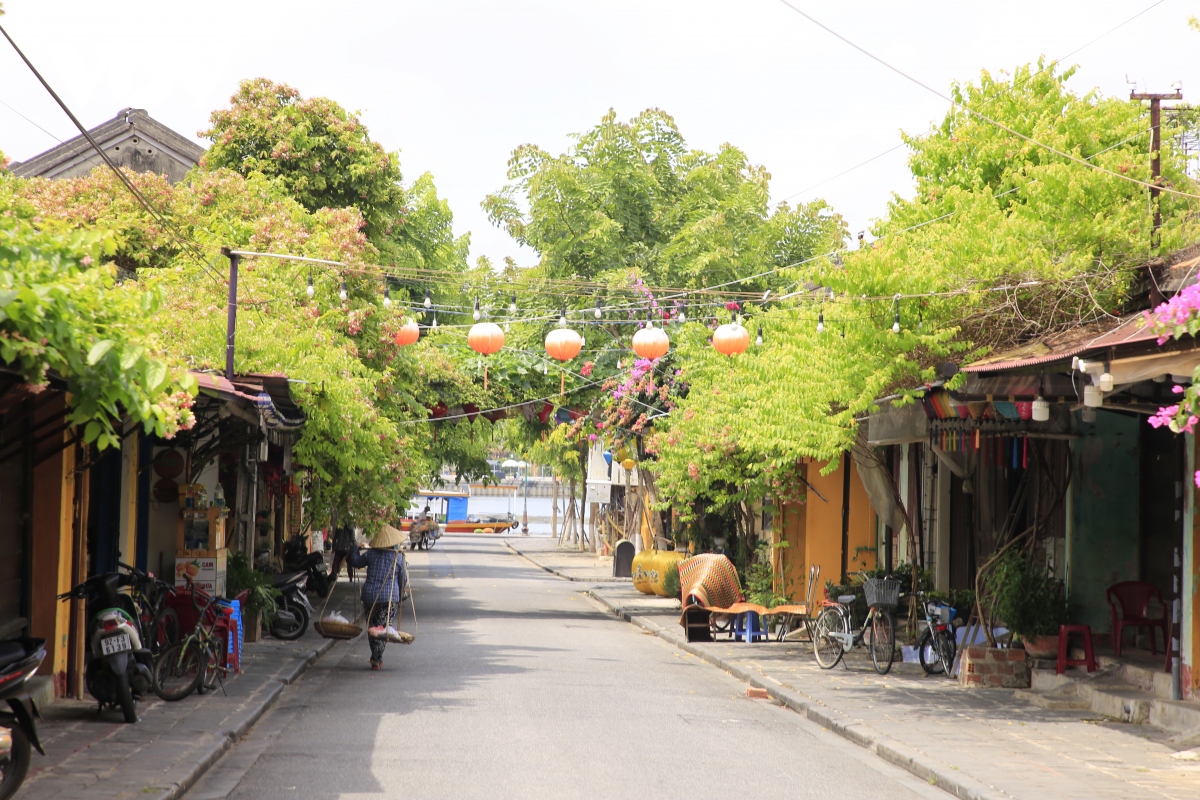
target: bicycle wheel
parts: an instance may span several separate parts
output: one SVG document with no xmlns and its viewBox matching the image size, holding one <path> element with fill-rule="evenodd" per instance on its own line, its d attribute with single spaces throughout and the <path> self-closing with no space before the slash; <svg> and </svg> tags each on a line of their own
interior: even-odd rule
<svg viewBox="0 0 1200 800">
<path fill-rule="evenodd" d="M 890 671 L 895 655 L 894 626 L 890 611 L 878 607 L 872 617 L 870 632 L 871 638 L 869 647 L 874 668 L 878 674 L 885 675 Z"/>
<path fill-rule="evenodd" d="M 220 642 L 209 641 L 203 647 L 205 656 L 204 663 L 205 668 L 197 691 L 200 695 L 215 690 L 220 676 L 220 659 L 216 649 Z"/>
<path fill-rule="evenodd" d="M 844 653 L 842 642 L 829 634 L 843 634 L 847 633 L 845 620 L 838 607 L 829 607 L 822 611 L 814 625 L 812 635 L 815 659 L 820 667 L 824 669 L 831 669 L 840 661 Z"/>
<path fill-rule="evenodd" d="M 192 638 L 168 647 L 155 661 L 153 672 L 153 692 L 164 701 L 178 701 L 191 694 L 202 680 L 205 660 L 198 642 Z"/>
<path fill-rule="evenodd" d="M 943 671 L 948 675 L 953 675 L 953 666 L 956 655 L 956 640 L 954 634 L 949 630 L 938 632 L 934 640 L 937 648 L 937 652 L 943 665 Z"/>
<path fill-rule="evenodd" d="M 179 641 L 180 626 L 177 614 L 173 609 L 165 608 L 160 610 L 151 627 L 150 642 L 144 643 L 151 651 L 152 655 L 157 655 L 173 644 Z"/>
<path fill-rule="evenodd" d="M 920 663 L 924 672 L 928 675 L 941 674 L 945 670 L 938 650 L 934 644 L 934 640 L 928 628 L 922 634 L 917 643 L 918 654 Z"/>
</svg>

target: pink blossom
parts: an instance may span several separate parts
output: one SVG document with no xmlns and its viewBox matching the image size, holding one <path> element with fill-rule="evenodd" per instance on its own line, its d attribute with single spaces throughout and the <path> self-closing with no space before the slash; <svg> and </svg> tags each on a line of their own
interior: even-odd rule
<svg viewBox="0 0 1200 800">
<path fill-rule="evenodd" d="M 1200 471 L 1197 471 L 1194 476 L 1194 481 L 1197 487 L 1200 488 Z"/>
<path fill-rule="evenodd" d="M 1156 414 L 1152 416 L 1147 420 L 1150 425 L 1156 429 L 1164 425 L 1170 425 L 1179 410 L 1179 405 L 1175 405 L 1160 408 Z"/>
<path fill-rule="evenodd" d="M 1184 387 L 1178 384 L 1172 384 L 1171 391 L 1175 394 L 1180 394 L 1185 391 Z"/>
<path fill-rule="evenodd" d="M 596 434 L 588 434 L 588 440 L 589 442 L 593 442 L 597 441 L 598 437 Z"/>
</svg>

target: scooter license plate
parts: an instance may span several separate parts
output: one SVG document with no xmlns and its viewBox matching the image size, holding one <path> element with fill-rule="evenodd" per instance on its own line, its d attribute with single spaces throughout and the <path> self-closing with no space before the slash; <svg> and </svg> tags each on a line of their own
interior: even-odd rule
<svg viewBox="0 0 1200 800">
<path fill-rule="evenodd" d="M 130 637 L 126 634 L 118 634 L 101 640 L 102 651 L 105 656 L 127 651 L 132 650 L 132 645 Z"/>
</svg>

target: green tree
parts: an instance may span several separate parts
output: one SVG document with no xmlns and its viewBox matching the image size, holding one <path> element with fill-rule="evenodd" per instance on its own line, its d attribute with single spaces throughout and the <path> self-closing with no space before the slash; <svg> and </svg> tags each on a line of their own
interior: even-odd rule
<svg viewBox="0 0 1200 800">
<path fill-rule="evenodd" d="M 243 80 L 231 100 L 231 108 L 213 111 L 209 128 L 198 134 L 213 141 L 201 163 L 205 170 L 228 168 L 247 176 L 256 172 L 278 180 L 309 212 L 324 208 L 356 207 L 361 211 L 369 238 L 376 239 L 389 232 L 404 204 L 398 156 L 372 141 L 359 118 L 328 98 L 303 98 L 295 88 L 263 78 Z"/>
<path fill-rule="evenodd" d="M 70 423 L 84 426 L 84 441 L 104 448 L 120 445 L 118 429 L 123 418 L 142 424 L 145 430 L 167 438 L 195 422 L 190 410 L 196 383 L 178 362 L 164 352 L 151 321 L 161 309 L 161 292 L 115 283 L 112 267 L 100 266 L 100 259 L 116 247 L 112 234 L 100 228 L 82 232 L 40 217 L 36 208 L 17 195 L 18 180 L 0 175 L 0 358 L 34 386 L 44 386 L 53 375 L 65 380 L 69 394 Z"/>
<path fill-rule="evenodd" d="M 539 276 L 551 279 L 582 278 L 625 287 L 631 272 L 652 284 L 692 288 L 714 285 L 803 260 L 840 242 L 844 235 L 843 223 L 821 200 L 794 208 L 784 205 L 769 210 L 768 172 L 750 163 L 742 151 L 727 143 L 716 154 L 689 149 L 671 117 L 659 109 L 649 109 L 628 122 L 620 122 L 611 110 L 595 128 L 577 136 L 571 150 L 557 157 L 531 144 L 516 149 L 509 164 L 510 185 L 486 198 L 483 205 L 493 223 L 505 228 L 514 239 L 539 253 Z M 760 290 L 776 284 L 762 279 L 745 283 L 743 288 Z"/>
</svg>

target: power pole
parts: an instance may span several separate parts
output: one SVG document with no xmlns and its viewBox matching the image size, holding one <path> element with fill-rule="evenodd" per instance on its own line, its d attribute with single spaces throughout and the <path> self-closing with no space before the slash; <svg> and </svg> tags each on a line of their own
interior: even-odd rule
<svg viewBox="0 0 1200 800">
<path fill-rule="evenodd" d="M 1150 192 L 1153 209 L 1153 223 L 1151 243 L 1152 247 L 1157 247 L 1159 240 L 1159 231 L 1162 221 L 1159 200 L 1160 195 L 1159 182 L 1161 166 L 1160 152 L 1161 144 L 1161 108 L 1160 104 L 1162 100 L 1182 100 L 1181 90 L 1170 93 L 1131 92 L 1131 100 L 1150 101 L 1151 131 L 1151 181 L 1153 185 Z"/>
</svg>

